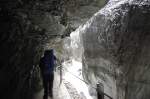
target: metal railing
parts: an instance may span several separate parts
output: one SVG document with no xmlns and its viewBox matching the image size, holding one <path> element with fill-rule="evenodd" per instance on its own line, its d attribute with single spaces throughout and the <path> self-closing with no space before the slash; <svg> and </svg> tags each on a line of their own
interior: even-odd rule
<svg viewBox="0 0 150 99">
<path fill-rule="evenodd" d="M 114 99 L 112 97 L 105 93 L 104 94 L 104 90 L 100 87 L 100 85 L 103 86 L 102 83 L 98 83 L 97 86 L 97 87 L 92 86 L 92 88 L 96 89 L 97 93 L 97 95 L 98 99 L 104 99 L 104 96 L 108 97 L 110 99 Z M 84 80 L 80 78 L 74 74 L 67 70 L 67 68 L 66 68 L 62 66 L 61 65 L 62 70 L 64 68 L 67 72 L 81 81 L 88 85 L 89 83 Z M 57 68 L 59 68 L 58 66 Z"/>
</svg>

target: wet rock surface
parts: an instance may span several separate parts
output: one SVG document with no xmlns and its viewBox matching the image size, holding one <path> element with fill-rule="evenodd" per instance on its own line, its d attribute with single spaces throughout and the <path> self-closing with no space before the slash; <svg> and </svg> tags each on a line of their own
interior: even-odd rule
<svg viewBox="0 0 150 99">
<path fill-rule="evenodd" d="M 80 17 L 79 12 L 76 8 L 81 8 L 82 6 L 86 6 L 82 12 L 83 14 L 88 13 L 84 16 L 77 22 L 79 23 L 83 23 L 79 21 L 86 17 L 87 20 L 94 13 L 98 10 L 97 6 L 101 6 L 105 3 L 92 3 L 90 2 L 96 2 L 98 1 L 86 0 L 87 1 L 79 0 L 24 0 L 1 0 L 0 3 L 0 55 L 1 53 L 0 60 L 0 79 L 1 77 L 0 86 L 0 92 L 1 94 L 0 99 L 31 99 L 32 95 L 35 91 L 40 89 L 39 86 L 39 74 L 38 63 L 39 59 L 43 53 L 43 50 L 49 48 L 54 47 L 58 48 L 58 51 L 62 49 L 59 43 L 61 41 L 60 39 L 70 35 L 68 34 L 77 27 L 69 26 L 69 22 L 74 25 L 76 21 L 70 21 L 74 18 L 73 11 L 76 10 L 77 17 Z M 86 12 L 86 9 L 89 8 L 88 5 L 93 8 L 92 12 Z"/>
<path fill-rule="evenodd" d="M 149 45 L 150 35 L 149 30 L 150 32 L 150 2 L 147 0 L 110 0 L 106 6 L 103 6 L 106 4 L 107 0 L 45 0 L 0 0 L 0 55 L 1 53 L 0 62 L 0 92 L 1 94 L 0 99 L 32 99 L 32 96 L 35 91 L 41 89 L 39 83 L 38 84 L 40 75 L 39 76 L 38 62 L 44 50 L 52 47 L 57 48 L 57 53 L 63 56 L 61 51 L 62 49 L 62 38 L 70 35 L 70 33 L 84 23 L 94 14 L 94 15 L 85 25 L 81 26 L 78 30 L 82 47 L 80 44 L 81 49 L 78 49 L 84 52 L 82 56 L 84 68 L 83 71 L 85 79 L 92 85 L 96 85 L 97 82 L 102 82 L 104 85 L 104 92 L 106 93 L 115 99 L 149 99 L 150 95 L 149 96 L 150 88 L 149 86 L 150 82 L 150 76 L 149 78 L 150 71 L 149 67 L 150 63 L 149 61 L 150 57 Z M 99 12 L 95 14 L 101 7 L 103 7 Z"/>
<path fill-rule="evenodd" d="M 149 47 L 150 37 L 150 23 L 150 2 L 146 0 L 142 1 L 134 0 L 121 0 L 123 1 L 115 0 L 110 0 L 110 2 L 90 19 L 84 26 L 82 26 L 77 30 L 81 36 L 81 41 L 83 45 L 83 63 L 84 67 L 83 71 L 86 79 L 92 84 L 90 85 L 96 85 L 97 81 L 103 83 L 104 87 L 104 92 L 106 93 L 115 99 L 149 99 L 149 94 L 150 90 L 149 85 L 149 77 L 150 71 L 149 67 L 150 63 L 149 61 L 150 55 Z"/>
</svg>

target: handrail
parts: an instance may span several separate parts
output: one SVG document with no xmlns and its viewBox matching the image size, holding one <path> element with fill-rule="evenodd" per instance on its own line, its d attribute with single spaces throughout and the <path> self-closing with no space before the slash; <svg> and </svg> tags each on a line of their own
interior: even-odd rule
<svg viewBox="0 0 150 99">
<path fill-rule="evenodd" d="M 62 68 L 66 69 L 66 71 L 81 81 L 88 85 L 88 84 L 89 83 L 84 80 L 75 75 L 69 71 L 68 72 L 67 68 L 63 67 Z M 114 99 L 112 97 L 105 93 L 99 90 L 102 95 L 103 93 L 103 95 L 108 97 L 110 99 Z M 97 88 L 92 86 L 91 87 L 97 90 Z M 58 67 L 57 66 L 57 68 L 58 68 Z"/>
</svg>

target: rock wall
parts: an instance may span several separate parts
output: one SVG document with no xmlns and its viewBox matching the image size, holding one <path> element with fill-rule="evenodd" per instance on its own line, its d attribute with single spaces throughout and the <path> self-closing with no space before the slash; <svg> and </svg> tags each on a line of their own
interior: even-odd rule
<svg viewBox="0 0 150 99">
<path fill-rule="evenodd" d="M 44 2 L 37 1 L 31 0 L 1 0 L 0 3 L 0 36 L 0 55 L 1 53 L 0 60 L 0 79 L 1 77 L 0 84 L 0 94 L 1 92 L 0 98 L 3 99 L 31 99 L 32 97 L 33 92 L 34 92 L 39 89 L 39 70 L 37 67 L 40 58 L 47 44 L 51 42 L 49 39 L 53 39 L 57 37 L 57 35 L 62 34 L 64 30 L 64 26 L 58 23 L 58 21 L 56 17 L 46 11 L 43 11 L 42 8 L 46 10 L 44 3 Z"/>
<path fill-rule="evenodd" d="M 150 2 L 147 0 L 140 0 L 142 1 L 136 0 L 110 0 L 107 5 L 103 8 L 90 19 L 85 25 L 80 27 L 77 31 L 79 31 L 81 38 L 80 38 L 82 42 L 83 46 L 83 56 L 84 76 L 91 86 L 96 85 L 96 83 L 101 82 L 104 86 L 104 92 L 106 93 L 115 99 L 149 99 L 150 95 L 149 93 L 150 91 L 150 81 L 149 77 L 150 71 L 149 64 L 150 66 L 150 50 L 149 52 L 150 46 L 149 44 L 150 40 L 150 18 L 149 20 L 150 14 Z"/>
<path fill-rule="evenodd" d="M 79 25 L 85 21 L 85 20 L 81 22 L 82 19 L 86 18 L 86 21 L 94 13 L 97 11 L 99 6 L 103 6 L 104 2 L 98 2 L 98 0 L 85 0 L 87 1 L 81 0 L 1 0 L 0 3 L 0 55 L 1 53 L 0 60 L 0 90 L 1 96 L 0 94 L 0 99 L 31 99 L 33 93 L 39 86 L 38 81 L 39 83 L 39 69 L 37 68 L 39 59 L 42 54 L 44 49 L 53 47 L 57 48 L 58 54 L 61 54 L 62 47 L 60 42 L 62 41 L 61 39 L 69 35 L 71 31 L 79 26 L 74 27 L 75 21 Z M 78 13 L 81 11 L 77 8 L 82 9 L 82 5 L 85 8 L 82 10 L 82 14 Z M 90 9 L 91 5 L 93 9 L 89 13 L 86 9 Z M 80 18 L 74 18 L 74 16 L 80 17 L 82 15 L 79 21 L 76 20 Z M 67 25 L 71 23 L 73 25 Z M 75 12 L 77 14 L 72 14 Z"/>
</svg>

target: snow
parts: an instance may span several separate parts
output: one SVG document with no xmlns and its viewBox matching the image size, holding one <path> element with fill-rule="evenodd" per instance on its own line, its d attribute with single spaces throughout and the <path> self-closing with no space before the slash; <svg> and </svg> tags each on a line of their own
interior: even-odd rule
<svg viewBox="0 0 150 99">
<path fill-rule="evenodd" d="M 85 99 L 93 99 L 90 95 L 88 90 L 88 86 L 85 82 L 81 81 L 84 80 L 82 74 L 82 63 L 73 59 L 71 63 L 66 63 L 62 64 L 65 66 L 63 67 L 67 67 L 67 70 L 63 78 L 64 79 L 69 82 L 75 87 L 79 94 L 85 94 L 83 95 L 87 98 Z"/>
<path fill-rule="evenodd" d="M 53 89 L 53 93 L 54 99 L 72 99 L 69 94 L 64 84 L 62 82 L 61 86 L 59 82 L 60 82 L 60 76 L 58 72 L 56 72 L 58 71 L 54 72 L 54 81 L 53 85 L 54 83 Z M 35 94 L 33 99 L 43 99 L 44 91 L 44 89 L 42 89 L 42 90 L 38 92 Z M 50 98 L 51 97 L 47 98 L 50 99 Z"/>
<path fill-rule="evenodd" d="M 82 72 L 82 63 L 78 61 L 74 60 L 72 60 L 72 61 L 68 63 L 66 62 L 63 63 L 63 67 L 64 67 L 68 70 L 66 70 L 62 73 L 64 74 L 63 76 L 63 80 L 61 86 L 59 82 L 61 81 L 60 80 L 59 70 L 58 70 L 53 74 L 55 75 L 54 80 L 54 84 L 53 93 L 54 99 L 72 99 L 72 97 L 70 96 L 68 91 L 64 83 L 64 80 L 68 82 L 77 90 L 78 94 L 82 97 L 81 99 L 93 99 L 90 95 L 88 90 L 88 86 L 85 82 L 81 81 L 83 80 Z M 35 94 L 34 99 L 43 99 L 44 90 L 42 89 L 41 91 Z M 81 78 L 82 80 L 80 80 Z M 83 97 L 84 95 L 84 98 Z"/>
</svg>

